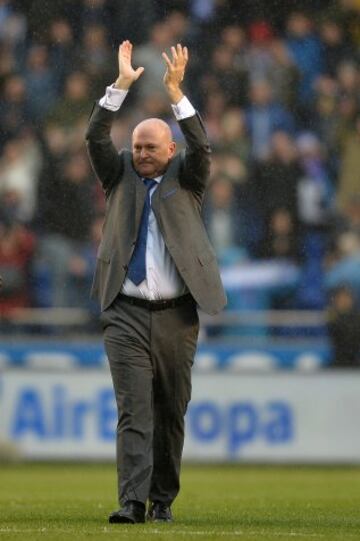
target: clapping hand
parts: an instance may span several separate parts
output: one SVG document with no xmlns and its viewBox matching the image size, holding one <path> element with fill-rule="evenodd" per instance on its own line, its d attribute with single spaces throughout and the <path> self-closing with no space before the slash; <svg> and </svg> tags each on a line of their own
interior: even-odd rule
<svg viewBox="0 0 360 541">
<path fill-rule="evenodd" d="M 173 103 L 178 103 L 183 96 L 180 85 L 184 78 L 186 66 L 188 61 L 188 51 L 187 47 L 182 47 L 180 43 L 175 47 L 171 46 L 172 59 L 163 51 L 162 56 L 166 64 L 166 71 L 163 80 Z"/>
<path fill-rule="evenodd" d="M 133 45 L 129 40 L 125 40 L 120 44 L 118 52 L 118 56 L 119 74 L 118 78 L 115 83 L 115 87 L 121 89 L 127 90 L 141 75 L 144 71 L 144 67 L 139 67 L 135 70 L 132 66 L 132 51 Z"/>
</svg>

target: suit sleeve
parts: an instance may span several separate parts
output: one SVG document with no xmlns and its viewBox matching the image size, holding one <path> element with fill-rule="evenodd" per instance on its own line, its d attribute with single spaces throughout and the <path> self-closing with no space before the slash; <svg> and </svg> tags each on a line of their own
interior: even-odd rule
<svg viewBox="0 0 360 541">
<path fill-rule="evenodd" d="M 195 115 L 179 121 L 179 125 L 185 138 L 186 146 L 180 177 L 180 181 L 183 187 L 192 191 L 197 195 L 202 197 L 208 181 L 210 169 L 210 159 L 211 151 L 204 125 L 198 113 Z"/>
<path fill-rule="evenodd" d="M 91 114 L 86 135 L 87 148 L 93 168 L 104 190 L 107 197 L 115 185 L 120 181 L 124 166 L 122 153 L 119 154 L 112 141 L 110 135 L 111 127 L 116 113 L 104 108 L 96 103 Z"/>
</svg>

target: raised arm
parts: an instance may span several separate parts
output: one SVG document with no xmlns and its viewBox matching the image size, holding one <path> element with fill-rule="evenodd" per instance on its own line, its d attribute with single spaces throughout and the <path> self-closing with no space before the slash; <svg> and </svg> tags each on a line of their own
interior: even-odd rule
<svg viewBox="0 0 360 541">
<path fill-rule="evenodd" d="M 188 60 L 188 51 L 187 47 L 183 47 L 179 44 L 175 47 L 171 47 L 172 59 L 170 59 L 166 52 L 161 53 L 166 65 L 166 71 L 163 80 L 165 86 L 172 104 L 177 104 L 184 96 L 180 86 L 185 76 L 185 71 Z"/>
<path fill-rule="evenodd" d="M 184 78 L 187 64 L 189 56 L 187 47 L 183 47 L 179 44 L 175 47 L 171 47 L 171 59 L 164 51 L 162 55 L 166 65 L 166 70 L 163 81 L 172 104 L 177 119 L 186 141 L 186 145 L 185 156 L 180 180 L 182 185 L 188 189 L 196 193 L 201 197 L 205 189 L 209 175 L 210 163 L 210 154 L 211 152 L 205 128 L 198 114 L 184 95 L 181 89 L 181 84 Z"/>
<path fill-rule="evenodd" d="M 114 85 L 118 89 L 125 90 L 129 90 L 130 86 L 140 77 L 144 70 L 144 68 L 140 67 L 135 70 L 132 66 L 132 52 L 133 46 L 130 41 L 126 40 L 120 45 L 118 55 L 119 75 Z"/>
<path fill-rule="evenodd" d="M 132 66 L 132 44 L 127 40 L 119 45 L 118 58 L 119 75 L 114 84 L 108 88 L 106 94 L 95 106 L 91 115 L 86 136 L 87 145 L 91 161 L 96 174 L 102 184 L 104 191 L 108 195 L 121 178 L 123 163 L 122 157 L 114 146 L 110 136 L 111 127 L 114 119 L 115 113 L 122 103 L 130 87 L 140 76 L 144 70 L 141 66 L 135 70 Z"/>
</svg>

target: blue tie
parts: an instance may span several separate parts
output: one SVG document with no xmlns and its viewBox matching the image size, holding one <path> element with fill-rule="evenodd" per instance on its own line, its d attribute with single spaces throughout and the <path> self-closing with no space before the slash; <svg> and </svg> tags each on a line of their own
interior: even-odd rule
<svg viewBox="0 0 360 541">
<path fill-rule="evenodd" d="M 146 251 L 148 226 L 151 205 L 150 190 L 158 183 L 154 180 L 145 178 L 144 183 L 147 189 L 147 193 L 144 205 L 137 239 L 133 254 L 128 269 L 127 276 L 137 287 L 142 281 L 146 279 Z"/>
</svg>

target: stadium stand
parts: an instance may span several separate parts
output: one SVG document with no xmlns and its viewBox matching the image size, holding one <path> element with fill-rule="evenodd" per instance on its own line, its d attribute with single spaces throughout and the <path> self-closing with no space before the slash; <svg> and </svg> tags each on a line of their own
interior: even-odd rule
<svg viewBox="0 0 360 541">
<path fill-rule="evenodd" d="M 229 297 L 228 314 L 214 324 L 204 319 L 205 336 L 213 340 L 220 337 L 318 337 L 326 341 L 328 320 L 333 323 L 337 306 L 331 293 L 344 285 L 351 289 L 351 311 L 358 315 L 360 298 L 360 102 L 360 12 L 358 0 L 298 0 L 295 10 L 288 1 L 149 1 L 139 2 L 107 0 L 2 0 L 0 6 L 0 271 L 5 283 L 0 299 L 1 332 L 58 335 L 74 330 L 97 331 L 97 309 L 88 296 L 104 212 L 104 200 L 85 154 L 84 133 L 92 103 L 115 77 L 117 45 L 127 37 L 136 44 L 136 62 L 145 66 L 147 81 L 129 96 L 112 133 L 117 146 L 130 146 L 127 135 L 140 116 L 157 116 L 169 122 L 180 147 L 183 143 L 160 84 L 163 70 L 160 51 L 180 40 L 189 46 L 191 54 L 186 90 L 205 120 L 213 150 L 211 178 L 203 216 L 219 259 Z M 244 322 L 244 310 L 257 311 L 258 316 Z M 288 324 L 290 311 L 300 324 Z"/>
</svg>

